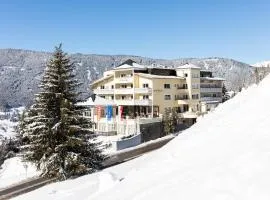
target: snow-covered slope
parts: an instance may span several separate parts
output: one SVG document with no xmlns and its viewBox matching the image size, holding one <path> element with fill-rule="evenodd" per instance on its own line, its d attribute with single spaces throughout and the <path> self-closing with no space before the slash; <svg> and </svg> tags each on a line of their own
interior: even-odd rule
<svg viewBox="0 0 270 200">
<path fill-rule="evenodd" d="M 246 90 L 242 90 L 237 96 L 221 105 L 213 112 L 200 119 L 195 125 L 181 134 L 167 145 L 160 149 L 132 161 L 106 170 L 102 172 L 76 179 L 53 184 L 17 198 L 18 199 L 67 199 L 116 200 L 122 200 L 177 199 L 193 200 L 204 199 L 210 200 L 237 199 L 253 200 L 258 199 L 270 200 L 270 133 L 270 76 L 267 76 L 258 86 L 254 85 Z"/>
<path fill-rule="evenodd" d="M 253 65 L 255 67 L 270 67 L 270 61 L 262 61 L 264 62 L 260 62 Z"/>
<path fill-rule="evenodd" d="M 30 163 L 24 163 L 20 157 L 12 157 L 14 158 L 7 159 L 3 164 L 0 169 L 0 189 L 17 183 L 31 177 L 37 176 L 39 174 L 37 171 L 35 166 Z"/>
</svg>

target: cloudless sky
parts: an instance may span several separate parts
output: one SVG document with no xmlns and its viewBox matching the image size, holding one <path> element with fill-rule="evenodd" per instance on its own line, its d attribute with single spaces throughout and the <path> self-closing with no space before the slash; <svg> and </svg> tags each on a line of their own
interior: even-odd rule
<svg viewBox="0 0 270 200">
<path fill-rule="evenodd" d="M 196 0 L 106 0 L 21 0 L 0 0 L 0 48 L 14 48 L 44 51 L 52 51 L 54 46 L 62 42 L 64 50 L 70 53 L 118 54 L 135 55 L 157 58 L 164 58 L 168 59 L 188 57 L 210 57 L 214 56 L 232 58 L 252 64 L 264 60 L 270 60 L 270 0 L 206 0 L 202 1 Z"/>
</svg>

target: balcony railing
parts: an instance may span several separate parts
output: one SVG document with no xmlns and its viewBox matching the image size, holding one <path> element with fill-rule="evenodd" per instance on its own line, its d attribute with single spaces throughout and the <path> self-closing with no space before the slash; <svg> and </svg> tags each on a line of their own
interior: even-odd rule
<svg viewBox="0 0 270 200">
<path fill-rule="evenodd" d="M 201 87 L 200 90 L 202 93 L 214 93 L 212 92 L 217 93 L 221 93 L 222 92 L 222 88 L 207 88 Z"/>
<path fill-rule="evenodd" d="M 143 94 L 147 94 L 152 93 L 152 88 L 116 88 L 115 90 L 115 94 L 132 94 L 134 91 L 134 93 Z"/>
<path fill-rule="evenodd" d="M 123 77 L 115 78 L 115 83 L 132 83 L 133 81 L 133 76 L 125 76 L 127 77 Z"/>
<path fill-rule="evenodd" d="M 222 86 L 214 84 L 201 84 L 200 87 L 203 88 L 222 88 Z"/>
<path fill-rule="evenodd" d="M 190 98 L 186 97 L 177 96 L 176 95 L 175 100 L 188 100 Z"/>
<path fill-rule="evenodd" d="M 120 100 L 116 99 L 115 102 L 119 105 L 137 105 L 148 106 L 152 105 L 152 101 L 149 99 L 134 99 L 136 100 L 130 99 L 126 99 L 122 100 L 122 99 Z"/>
<path fill-rule="evenodd" d="M 201 101 L 217 101 L 221 102 L 222 101 L 222 97 L 201 97 Z"/>
<path fill-rule="evenodd" d="M 114 90 L 112 89 L 95 89 L 92 91 L 96 94 L 113 94 L 114 92 Z"/>
<path fill-rule="evenodd" d="M 181 90 L 184 89 L 182 90 L 187 90 L 189 88 L 187 87 L 181 86 L 177 86 L 177 89 Z"/>
<path fill-rule="evenodd" d="M 152 88 L 135 88 L 135 93 L 142 93 L 140 94 L 144 93 L 142 94 L 152 93 Z"/>
<path fill-rule="evenodd" d="M 115 90 L 115 94 L 132 94 L 134 90 L 133 88 L 116 88 Z"/>
</svg>

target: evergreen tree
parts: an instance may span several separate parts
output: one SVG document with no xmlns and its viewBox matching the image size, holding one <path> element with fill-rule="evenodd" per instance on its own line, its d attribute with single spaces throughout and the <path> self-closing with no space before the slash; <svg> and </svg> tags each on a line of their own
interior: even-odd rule
<svg viewBox="0 0 270 200">
<path fill-rule="evenodd" d="M 163 128 L 165 135 L 168 135 L 171 131 L 171 125 L 170 114 L 166 109 L 165 112 L 163 116 Z"/>
<path fill-rule="evenodd" d="M 228 92 L 226 87 L 225 84 L 223 84 L 222 89 L 222 102 L 226 102 L 224 101 L 228 100 L 227 92 Z"/>
<path fill-rule="evenodd" d="M 260 81 L 260 78 L 259 71 L 258 67 L 255 67 L 254 73 L 255 75 L 255 82 L 257 85 Z"/>
<path fill-rule="evenodd" d="M 167 110 L 165 110 L 165 113 L 163 119 L 163 125 L 164 133 L 167 135 L 171 133 L 174 133 L 176 130 L 178 121 L 178 117 L 177 113 L 175 109 L 172 109 L 172 112 L 170 112 Z"/>
<path fill-rule="evenodd" d="M 23 124 L 22 129 L 23 138 L 28 138 L 29 144 L 25 146 L 25 159 L 34 162 L 42 172 L 42 176 L 51 177 L 57 177 L 61 179 L 93 172 L 101 167 L 101 163 L 104 158 L 100 150 L 95 143 L 91 142 L 91 135 L 89 129 L 92 123 L 82 116 L 82 108 L 76 106 L 78 94 L 76 90 L 79 85 L 74 75 L 75 67 L 74 65 L 63 51 L 61 45 L 56 48 L 53 57 L 48 63 L 40 87 L 40 91 L 36 96 L 34 105 L 29 110 Z"/>
</svg>

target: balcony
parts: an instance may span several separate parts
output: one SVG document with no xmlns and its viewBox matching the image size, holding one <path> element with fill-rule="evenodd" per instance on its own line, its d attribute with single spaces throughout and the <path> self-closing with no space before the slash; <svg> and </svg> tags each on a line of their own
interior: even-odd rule
<svg viewBox="0 0 270 200">
<path fill-rule="evenodd" d="M 175 98 L 175 100 L 188 100 L 190 98 L 181 96 L 176 95 Z"/>
<path fill-rule="evenodd" d="M 115 94 L 133 94 L 134 88 L 116 88 L 115 90 Z"/>
<path fill-rule="evenodd" d="M 207 102 L 208 101 L 215 101 L 222 102 L 222 97 L 201 97 L 201 99 L 199 100 Z"/>
<path fill-rule="evenodd" d="M 201 87 L 200 89 L 201 93 L 221 93 L 222 92 L 222 88 L 218 87 L 211 87 L 213 88 L 209 87 L 210 88 L 205 87 Z"/>
<path fill-rule="evenodd" d="M 147 94 L 152 93 L 152 88 L 135 88 L 135 93 L 143 94 Z"/>
<path fill-rule="evenodd" d="M 180 90 L 187 90 L 188 88 L 189 87 L 181 86 L 177 86 L 177 89 Z"/>
<path fill-rule="evenodd" d="M 123 77 L 115 78 L 115 82 L 116 84 L 121 83 L 133 83 L 133 76 L 125 76 L 127 77 Z"/>
<path fill-rule="evenodd" d="M 199 99 L 179 99 L 181 100 L 177 100 L 177 102 L 179 105 L 188 104 L 197 104 L 199 101 Z"/>
<path fill-rule="evenodd" d="M 105 94 L 114 94 L 114 90 L 112 89 L 94 89 L 93 92 L 98 95 Z"/>
<path fill-rule="evenodd" d="M 148 94 L 152 93 L 152 88 L 116 88 L 115 90 L 115 94 L 133 94 L 133 92 L 139 94 Z"/>
<path fill-rule="evenodd" d="M 115 100 L 116 104 L 121 105 L 131 105 L 129 106 L 137 105 L 146 106 L 150 106 L 152 105 L 152 101 L 148 99 L 134 99 L 136 100 L 131 99 L 117 100 L 117 99 Z"/>
</svg>

